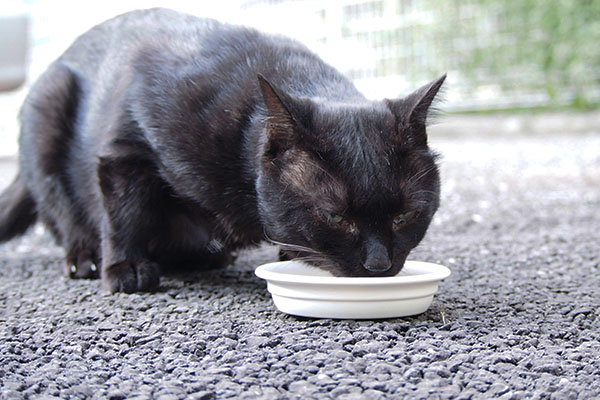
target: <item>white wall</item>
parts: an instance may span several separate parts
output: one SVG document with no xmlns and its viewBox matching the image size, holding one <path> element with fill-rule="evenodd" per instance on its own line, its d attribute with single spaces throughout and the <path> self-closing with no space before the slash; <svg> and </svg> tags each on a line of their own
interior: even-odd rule
<svg viewBox="0 0 600 400">
<path fill-rule="evenodd" d="M 29 58 L 29 68 L 27 81 L 20 89 L 7 92 L 0 92 L 0 157 L 13 156 L 17 153 L 17 139 L 18 133 L 17 114 L 29 87 L 54 59 L 58 57 L 72 42 L 75 38 L 93 26 L 116 15 L 139 8 L 166 7 L 201 16 L 209 17 L 235 23 L 240 20 L 240 0 L 215 1 L 211 0 L 190 1 L 182 0 L 120 0 L 87 1 L 65 0 L 0 0 L 0 16 L 18 12 L 28 12 L 31 18 L 31 48 Z"/>
</svg>

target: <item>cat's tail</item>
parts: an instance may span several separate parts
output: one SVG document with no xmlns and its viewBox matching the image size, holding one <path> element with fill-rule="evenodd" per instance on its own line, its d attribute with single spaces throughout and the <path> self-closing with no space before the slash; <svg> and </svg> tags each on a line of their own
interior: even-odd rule
<svg viewBox="0 0 600 400">
<path fill-rule="evenodd" d="M 37 211 L 35 202 L 29 191 L 18 174 L 10 186 L 3 191 L 0 195 L 0 243 L 22 234 L 37 220 Z"/>
</svg>

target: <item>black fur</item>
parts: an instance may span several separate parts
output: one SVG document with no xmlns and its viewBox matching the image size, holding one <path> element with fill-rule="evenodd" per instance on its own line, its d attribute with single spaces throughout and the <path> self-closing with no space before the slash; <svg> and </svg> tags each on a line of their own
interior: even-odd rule
<svg viewBox="0 0 600 400">
<path fill-rule="evenodd" d="M 34 85 L 21 111 L 20 176 L 0 197 L 0 241 L 21 233 L 39 216 L 67 252 L 66 271 L 74 278 L 101 276 L 106 289 L 114 291 L 156 290 L 160 271 L 181 265 L 204 263 L 211 267 L 229 264 L 232 250 L 268 239 L 282 245 L 282 258 L 300 256 L 341 276 L 379 276 L 396 274 L 402 267 L 407 255 L 421 240 L 439 203 L 439 178 L 434 155 L 428 148 L 425 126 L 427 113 L 444 77 L 399 100 L 369 101 L 358 92 L 351 82 L 300 44 L 286 38 L 159 9 L 131 12 L 99 25 L 77 39 Z"/>
</svg>

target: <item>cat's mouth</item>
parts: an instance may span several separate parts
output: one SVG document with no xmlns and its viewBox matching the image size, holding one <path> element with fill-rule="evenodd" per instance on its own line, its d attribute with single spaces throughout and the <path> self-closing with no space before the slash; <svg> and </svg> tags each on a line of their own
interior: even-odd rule
<svg viewBox="0 0 600 400">
<path fill-rule="evenodd" d="M 287 259 L 293 259 L 305 262 L 328 272 L 337 277 L 388 277 L 397 275 L 403 267 L 409 252 L 394 252 L 392 259 L 381 260 L 374 264 L 372 259 L 367 258 L 363 261 L 348 260 L 339 256 L 334 256 L 326 254 L 310 247 L 282 242 L 272 239 L 267 236 L 267 238 L 271 243 L 279 246 L 281 250 L 286 256 Z"/>
<path fill-rule="evenodd" d="M 343 260 L 337 260 L 324 254 L 315 252 L 293 251 L 282 249 L 289 258 L 305 262 L 328 272 L 337 277 L 388 277 L 397 275 L 403 267 L 406 259 L 406 255 L 401 255 L 393 260 L 389 268 L 379 270 L 365 267 L 364 263 L 349 263 Z"/>
</svg>

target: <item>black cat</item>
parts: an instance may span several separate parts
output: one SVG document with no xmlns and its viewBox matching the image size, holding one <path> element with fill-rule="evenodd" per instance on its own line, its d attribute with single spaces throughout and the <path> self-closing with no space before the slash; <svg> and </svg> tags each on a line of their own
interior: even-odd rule
<svg viewBox="0 0 600 400">
<path fill-rule="evenodd" d="M 258 243 L 266 238 L 281 246 L 283 257 L 302 257 L 340 276 L 390 276 L 400 271 L 410 250 L 420 242 L 439 204 L 439 177 L 434 154 L 428 149 L 425 124 L 428 110 L 444 80 L 445 75 L 400 100 L 368 101 L 351 82 L 299 43 L 286 38 L 161 9 L 130 12 L 106 22 L 83 34 L 35 83 L 21 110 L 20 173 L 0 197 L 0 242 L 24 232 L 39 217 L 66 250 L 67 273 L 74 278 L 101 277 L 105 288 L 113 292 L 151 291 L 157 289 L 162 268 L 201 263 L 212 267 L 229 264 L 232 250 Z"/>
</svg>

